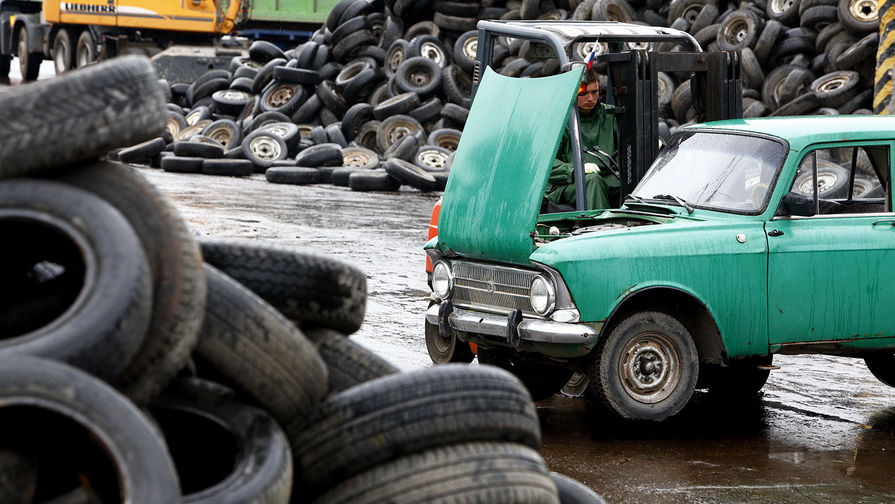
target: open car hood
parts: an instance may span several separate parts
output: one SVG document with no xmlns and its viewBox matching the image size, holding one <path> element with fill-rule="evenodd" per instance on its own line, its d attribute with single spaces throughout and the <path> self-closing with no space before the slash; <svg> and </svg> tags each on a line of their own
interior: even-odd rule
<svg viewBox="0 0 895 504">
<path fill-rule="evenodd" d="M 525 264 L 534 248 L 532 237 L 550 170 L 583 73 L 580 68 L 554 76 L 530 79 L 506 77 L 486 68 L 472 106 L 451 167 L 451 174 L 444 193 L 438 231 L 439 247 L 445 252 L 451 252 L 468 257 Z"/>
</svg>

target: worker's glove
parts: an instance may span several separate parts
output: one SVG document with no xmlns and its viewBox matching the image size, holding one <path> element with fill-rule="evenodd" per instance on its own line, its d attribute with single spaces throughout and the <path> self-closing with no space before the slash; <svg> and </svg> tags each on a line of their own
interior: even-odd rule
<svg viewBox="0 0 895 504">
<path fill-rule="evenodd" d="M 585 163 L 584 165 L 584 169 L 585 173 L 598 173 L 601 171 L 600 170 L 599 166 L 595 163 Z"/>
</svg>

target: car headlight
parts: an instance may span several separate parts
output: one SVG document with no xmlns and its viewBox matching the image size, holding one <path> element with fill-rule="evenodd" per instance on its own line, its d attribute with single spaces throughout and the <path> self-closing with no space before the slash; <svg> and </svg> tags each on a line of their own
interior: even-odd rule
<svg viewBox="0 0 895 504">
<path fill-rule="evenodd" d="M 543 316 L 547 316 L 554 310 L 556 298 L 555 293 L 555 289 L 551 280 L 543 276 L 539 275 L 532 280 L 530 288 L 530 300 L 532 307 L 537 314 Z"/>
<path fill-rule="evenodd" d="M 439 261 L 434 265 L 432 276 L 432 286 L 433 290 L 438 297 L 442 299 L 448 299 L 453 289 L 454 278 L 449 264 L 443 261 Z"/>
</svg>

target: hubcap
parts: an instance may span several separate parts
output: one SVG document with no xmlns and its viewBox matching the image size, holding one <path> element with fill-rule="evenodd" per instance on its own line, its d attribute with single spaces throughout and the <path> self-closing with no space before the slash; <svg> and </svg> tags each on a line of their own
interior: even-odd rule
<svg viewBox="0 0 895 504">
<path fill-rule="evenodd" d="M 640 335 L 628 343 L 621 355 L 619 363 L 619 373 L 624 391 L 632 398 L 640 403 L 651 404 L 657 403 L 665 399 L 674 391 L 681 379 L 681 363 L 677 352 L 670 340 L 661 333 L 648 332 Z"/>
<path fill-rule="evenodd" d="M 250 143 L 250 151 L 258 158 L 264 160 L 274 160 L 278 158 L 281 152 L 279 144 L 271 138 L 261 136 L 253 139 Z"/>
</svg>

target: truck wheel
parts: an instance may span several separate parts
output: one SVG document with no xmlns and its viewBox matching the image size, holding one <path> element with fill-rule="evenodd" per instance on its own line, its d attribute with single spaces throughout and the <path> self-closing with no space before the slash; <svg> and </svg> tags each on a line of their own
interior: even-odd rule
<svg viewBox="0 0 895 504">
<path fill-rule="evenodd" d="M 74 61 L 74 50 L 71 36 L 67 28 L 60 28 L 57 32 L 54 38 L 53 45 L 53 56 L 56 75 L 59 75 L 72 69 Z"/>
<path fill-rule="evenodd" d="M 870 354 L 864 357 L 865 363 L 868 369 L 878 380 L 891 387 L 895 387 L 895 354 L 889 353 L 880 353 L 876 354 Z"/>
<path fill-rule="evenodd" d="M 664 313 L 647 311 L 634 313 L 622 321 L 598 344 L 588 369 L 589 379 L 596 396 L 611 411 L 622 418 L 638 420 L 660 421 L 679 413 L 690 399 L 695 388 L 699 371 L 698 353 L 689 332 L 678 320 Z"/>
<path fill-rule="evenodd" d="M 479 363 L 499 367 L 512 373 L 525 385 L 534 401 L 544 400 L 559 392 L 568 382 L 573 374 L 572 370 L 537 362 L 531 362 L 514 358 L 514 353 L 501 348 L 484 348 L 479 345 L 477 355 Z"/>
<path fill-rule="evenodd" d="M 80 68 L 86 66 L 95 62 L 98 58 L 96 41 L 92 34 L 89 30 L 84 30 L 79 36 L 77 40 L 75 52 L 75 67 Z"/>
<path fill-rule="evenodd" d="M 40 66 L 42 59 L 42 54 L 38 52 L 36 53 L 29 51 L 26 28 L 19 28 L 17 40 L 17 55 L 19 59 L 20 67 L 20 71 L 24 81 L 32 81 L 36 80 L 39 74 Z"/>
</svg>

